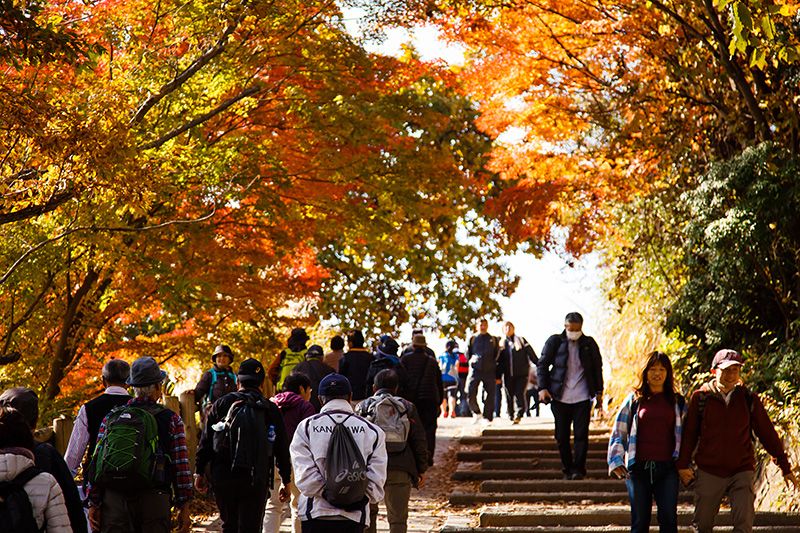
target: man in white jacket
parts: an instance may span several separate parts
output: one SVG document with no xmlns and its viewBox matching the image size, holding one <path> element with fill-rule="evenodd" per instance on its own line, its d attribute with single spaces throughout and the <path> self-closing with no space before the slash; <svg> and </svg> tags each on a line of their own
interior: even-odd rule
<svg viewBox="0 0 800 533">
<path fill-rule="evenodd" d="M 322 406 L 320 414 L 304 419 L 297 427 L 290 448 L 296 483 L 300 493 L 298 504 L 303 533 L 361 533 L 369 522 L 369 503 L 376 504 L 383 499 L 387 470 L 387 457 L 384 432 L 377 426 L 354 414 L 350 403 L 352 396 L 351 386 L 346 377 L 336 373 L 327 375 L 320 383 L 318 393 Z M 364 502 L 356 509 L 348 510 L 332 505 L 323 496 L 325 485 L 326 461 L 328 446 L 335 424 L 332 418 L 349 429 L 365 461 L 367 470 L 367 487 Z"/>
</svg>

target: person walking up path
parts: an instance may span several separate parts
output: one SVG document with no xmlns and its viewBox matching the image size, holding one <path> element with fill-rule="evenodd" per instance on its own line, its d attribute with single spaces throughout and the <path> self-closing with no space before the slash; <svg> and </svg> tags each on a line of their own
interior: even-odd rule
<svg viewBox="0 0 800 533">
<path fill-rule="evenodd" d="M 578 312 L 571 312 L 565 316 L 565 330 L 560 334 L 552 335 L 546 342 L 537 366 L 540 401 L 546 404 L 552 402 L 551 408 L 555 422 L 555 438 L 558 444 L 564 479 L 583 479 L 586 475 L 586 461 L 588 446 L 589 427 L 592 400 L 596 401 L 598 412 L 602 407 L 603 380 L 601 355 L 596 340 L 582 334 L 583 318 Z M 574 430 L 574 456 L 570 440 L 570 435 Z"/>
<path fill-rule="evenodd" d="M 441 372 L 435 358 L 430 356 L 424 335 L 418 334 L 413 337 L 412 342 L 413 352 L 404 354 L 399 365 L 406 371 L 408 381 L 405 393 L 405 398 L 414 404 L 425 429 L 428 444 L 429 458 L 431 462 L 435 452 L 436 440 L 436 433 L 441 402 L 444 395 Z"/>
<path fill-rule="evenodd" d="M 390 533 L 406 533 L 408 526 L 409 501 L 412 487 L 417 489 L 429 464 L 428 450 L 425 430 L 413 404 L 397 395 L 399 380 L 395 371 L 388 369 L 377 373 L 374 382 L 374 394 L 359 404 L 355 412 L 380 427 L 385 431 L 388 459 L 384 501 L 386 507 Z M 368 533 L 375 533 L 378 513 L 378 503 L 370 505 L 371 518 Z"/>
<path fill-rule="evenodd" d="M 364 347 L 365 341 L 363 334 L 360 330 L 351 330 L 347 335 L 348 345 L 349 351 L 339 360 L 339 373 L 347 378 L 352 388 L 352 393 L 353 397 L 352 401 L 354 406 L 369 395 L 366 388 L 366 380 L 370 365 L 374 357 L 372 353 Z"/>
<path fill-rule="evenodd" d="M 671 361 L 666 354 L 655 351 L 649 355 L 640 375 L 640 384 L 626 398 L 617 416 L 609 442 L 607 458 L 609 474 L 626 481 L 631 505 L 631 533 L 647 533 L 650 529 L 652 504 L 655 498 L 660 533 L 676 533 L 678 525 L 677 518 L 677 505 L 679 486 L 678 474 L 675 464 L 680 449 L 683 417 L 686 411 L 686 403 L 683 397 L 676 392 Z"/>
<path fill-rule="evenodd" d="M 290 449 L 297 487 L 300 492 L 298 507 L 301 517 L 303 533 L 362 533 L 365 526 L 369 525 L 369 504 L 376 504 L 383 499 L 386 479 L 387 457 L 384 432 L 380 428 L 356 415 L 351 407 L 352 391 L 350 382 L 342 375 L 334 373 L 325 377 L 320 384 L 318 394 L 322 403 L 321 413 L 300 422 L 294 435 Z M 336 460 L 333 456 L 346 450 L 328 447 L 337 424 L 344 424 L 344 428 L 349 431 L 363 462 L 366 485 L 363 497 L 354 504 L 343 507 L 328 500 L 336 500 L 336 496 L 329 493 L 326 488 L 330 482 L 340 481 L 329 479 L 328 462 Z"/>
<path fill-rule="evenodd" d="M 330 351 L 324 355 L 323 362 L 335 370 L 335 372 L 339 372 L 339 362 L 344 353 L 344 349 L 345 343 L 343 338 L 339 335 L 335 335 L 330 342 Z"/>
<path fill-rule="evenodd" d="M 329 374 L 334 373 L 334 369 L 323 362 L 323 350 L 321 346 L 317 345 L 312 345 L 307 351 L 305 361 L 298 363 L 294 368 L 292 373 L 302 373 L 309 377 L 311 381 L 311 390 L 312 392 L 310 401 L 314 407 L 316 413 L 321 407 L 316 391 L 322 379 Z"/>
<path fill-rule="evenodd" d="M 31 508 L 27 516 L 18 516 L 19 524 L 5 523 L 0 524 L 2 531 L 16 531 L 25 526 L 25 520 L 31 528 L 50 533 L 72 533 L 70 521 L 59 484 L 51 474 L 39 470 L 34 464 L 34 441 L 31 429 L 19 411 L 9 407 L 0 407 L 0 482 L 15 482 L 21 485 Z"/>
<path fill-rule="evenodd" d="M 88 525 L 78 488 L 74 480 L 73 475 L 61 454 L 50 443 L 40 442 L 34 442 L 32 449 L 36 468 L 53 476 L 58 484 L 61 490 L 73 533 L 86 533 Z M 31 388 L 18 387 L 4 391 L 0 397 L 0 405 L 15 409 L 21 413 L 26 423 L 31 429 L 31 434 L 37 426 L 39 414 L 39 407 L 38 396 Z"/>
<path fill-rule="evenodd" d="M 482 415 L 485 422 L 492 422 L 495 411 L 495 402 L 499 402 L 501 398 L 496 398 L 497 366 L 497 359 L 499 351 L 499 344 L 498 339 L 488 333 L 488 323 L 487 319 L 481 319 L 478 324 L 478 334 L 472 337 L 469 341 L 467 353 L 470 368 L 467 380 L 467 393 L 469 406 L 476 420 L 480 419 L 481 409 L 477 400 L 479 384 L 483 386 L 485 400 L 484 398 Z"/>
<path fill-rule="evenodd" d="M 184 425 L 179 415 L 157 403 L 162 396 L 162 387 L 166 374 L 152 357 L 142 357 L 133 362 L 127 384 L 134 388 L 134 397 L 125 405 L 112 410 L 104 419 L 98 434 L 97 448 L 103 448 L 103 453 L 96 452 L 89 470 L 94 477 L 88 487 L 89 517 L 93 530 L 105 533 L 169 533 L 171 529 L 171 505 L 178 507 L 178 531 L 186 533 L 192 528 L 188 505 L 193 495 Z M 153 429 L 153 452 L 145 464 L 145 457 L 131 456 L 130 448 L 115 444 L 129 441 L 130 432 L 124 430 L 135 417 L 145 429 L 137 439 L 150 437 L 148 427 Z M 124 477 L 115 473 L 116 465 L 139 464 L 134 471 L 129 470 Z M 142 488 L 132 488 L 136 482 Z"/>
<path fill-rule="evenodd" d="M 270 400 L 277 405 L 282 415 L 289 443 L 291 443 L 297 427 L 301 421 L 316 414 L 318 412 L 310 402 L 312 391 L 312 382 L 306 374 L 294 372 L 285 379 L 283 391 L 274 396 Z M 277 533 L 280 529 L 286 507 L 288 502 L 281 500 L 279 491 L 271 491 L 265 512 L 263 527 L 263 533 Z M 298 510 L 298 504 L 299 492 L 294 482 L 289 486 L 291 494 L 290 510 L 292 521 L 292 533 L 300 533 L 301 527 Z M 277 474 L 274 482 L 280 481 Z"/>
<path fill-rule="evenodd" d="M 112 359 L 104 364 L 102 371 L 102 380 L 105 390 L 102 394 L 86 403 L 79 409 L 67 447 L 64 458 L 73 476 L 75 476 L 81 463 L 86 455 L 84 467 L 88 465 L 94 451 L 100 426 L 105 417 L 113 408 L 126 404 L 131 398 L 127 391 L 126 382 L 130 374 L 130 366 L 127 362 L 120 359 Z"/>
<path fill-rule="evenodd" d="M 273 486 L 273 473 L 276 462 L 283 482 L 280 492 L 282 502 L 288 499 L 291 480 L 291 469 L 288 452 L 288 442 L 283 419 L 277 406 L 262 396 L 260 390 L 265 378 L 265 371 L 260 361 L 250 358 L 241 363 L 237 373 L 239 390 L 216 400 L 209 413 L 208 423 L 203 433 L 197 454 L 195 488 L 204 493 L 207 488 L 207 480 L 212 484 L 223 525 L 223 533 L 259 533 L 262 529 L 265 506 Z"/>
<path fill-rule="evenodd" d="M 755 457 L 752 436 L 756 437 L 778 464 L 788 485 L 798 488 L 798 480 L 792 469 L 782 443 L 758 395 L 749 390 L 743 383 L 740 371 L 743 365 L 742 356 L 734 350 L 722 349 L 715 354 L 711 369 L 714 379 L 695 391 L 690 400 L 677 466 L 681 481 L 694 488 L 695 506 L 693 525 L 699 533 L 713 532 L 715 518 L 718 514 L 722 497 L 728 494 L 735 531 L 748 532 L 752 530 L 754 519 L 754 483 Z M 693 461 L 697 467 L 696 473 L 690 468 Z"/>
<path fill-rule="evenodd" d="M 442 382 L 445 396 L 442 403 L 442 409 L 444 418 L 457 416 L 456 412 L 459 388 L 458 367 L 458 352 L 448 349 L 438 357 L 438 362 L 440 367 L 442 378 Z M 453 346 L 450 341 L 447 346 Z"/>
</svg>

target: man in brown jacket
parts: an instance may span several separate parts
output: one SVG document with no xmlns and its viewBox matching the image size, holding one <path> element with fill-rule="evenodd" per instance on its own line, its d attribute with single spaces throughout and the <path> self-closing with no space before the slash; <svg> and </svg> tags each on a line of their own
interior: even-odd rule
<svg viewBox="0 0 800 533">
<path fill-rule="evenodd" d="M 716 379 L 704 385 L 692 395 L 683 431 L 677 467 L 682 482 L 687 485 L 694 483 L 695 500 L 694 527 L 700 533 L 712 533 L 723 495 L 727 494 L 730 502 L 734 531 L 751 531 L 754 519 L 754 482 L 755 458 L 751 433 L 755 435 L 782 470 L 786 483 L 797 487 L 798 483 L 780 439 L 758 396 L 746 388 L 741 380 L 740 371 L 743 364 L 741 355 L 734 350 L 724 349 L 716 353 L 711 368 Z M 696 474 L 690 467 L 693 453 L 697 469 Z"/>
</svg>

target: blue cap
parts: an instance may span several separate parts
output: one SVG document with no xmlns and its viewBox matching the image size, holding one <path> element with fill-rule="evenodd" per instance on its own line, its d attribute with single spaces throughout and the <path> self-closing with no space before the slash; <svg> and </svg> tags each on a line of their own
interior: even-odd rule
<svg viewBox="0 0 800 533">
<path fill-rule="evenodd" d="M 341 397 L 346 396 L 352 393 L 351 385 L 348 379 L 343 375 L 336 373 L 331 373 L 324 377 L 321 381 L 318 388 L 318 395 L 322 397 Z"/>
</svg>

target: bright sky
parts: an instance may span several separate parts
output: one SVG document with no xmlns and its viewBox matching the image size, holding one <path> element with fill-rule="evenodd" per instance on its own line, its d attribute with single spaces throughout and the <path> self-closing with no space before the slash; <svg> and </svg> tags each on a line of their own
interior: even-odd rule
<svg viewBox="0 0 800 533">
<path fill-rule="evenodd" d="M 520 276 L 521 281 L 515 294 L 501 302 L 504 319 L 515 323 L 517 334 L 524 336 L 539 353 L 547 337 L 562 330 L 564 317 L 568 312 L 578 311 L 585 317 L 584 330 L 589 336 L 601 331 L 605 305 L 605 300 L 600 289 L 601 275 L 597 262 L 597 257 L 592 255 L 568 265 L 565 259 L 554 253 L 546 253 L 540 260 L 521 252 L 507 258 L 507 262 L 513 274 Z M 411 43 L 424 61 L 441 60 L 450 64 L 464 64 L 464 48 L 441 41 L 438 30 L 432 26 L 423 26 L 410 31 L 403 28 L 388 29 L 384 43 L 367 43 L 367 48 L 386 55 L 399 55 L 403 44 Z M 431 332 L 426 332 L 427 341 L 438 354 L 443 351 L 446 340 Z M 350 11 L 345 14 L 345 21 L 350 32 L 357 33 L 357 13 Z M 490 332 L 496 335 L 502 335 L 502 322 L 490 323 Z M 467 347 L 463 339 L 458 339 L 463 350 Z M 603 339 L 598 338 L 598 343 L 603 347 Z M 402 342 L 409 342 L 409 338 L 401 338 Z M 515 142 L 509 138 L 504 142 Z M 405 337 L 410 336 L 410 328 Z"/>
</svg>

